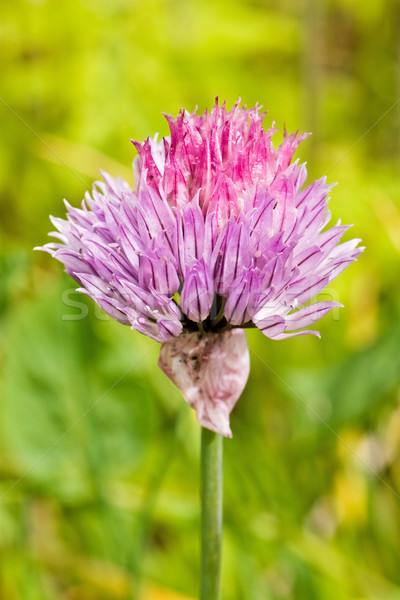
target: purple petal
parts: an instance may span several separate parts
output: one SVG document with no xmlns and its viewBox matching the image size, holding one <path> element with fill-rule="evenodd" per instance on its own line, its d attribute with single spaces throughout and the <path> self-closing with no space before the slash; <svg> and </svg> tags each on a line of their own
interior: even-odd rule
<svg viewBox="0 0 400 600">
<path fill-rule="evenodd" d="M 322 318 L 331 311 L 334 307 L 342 307 L 343 305 L 339 303 L 330 301 L 322 301 L 310 305 L 303 308 L 294 313 L 287 315 L 285 318 L 288 330 L 294 330 L 303 328 L 313 324 L 318 320 Z"/>
<path fill-rule="evenodd" d="M 230 288 L 241 268 L 249 268 L 251 261 L 251 254 L 249 251 L 250 244 L 248 227 L 246 223 L 237 223 L 232 220 L 226 224 L 225 229 L 220 235 L 213 253 L 212 260 L 214 267 L 214 276 L 217 293 L 223 296 L 227 296 Z"/>
<path fill-rule="evenodd" d="M 238 326 L 250 321 L 259 302 L 259 297 L 262 277 L 255 269 L 243 269 L 242 274 L 235 280 L 229 293 L 227 301 L 224 310 L 224 315 L 226 319 L 230 324 Z"/>
<path fill-rule="evenodd" d="M 253 318 L 253 322 L 262 333 L 268 337 L 274 339 L 285 330 L 285 321 L 282 317 L 277 315 L 273 315 L 259 320 Z"/>
<path fill-rule="evenodd" d="M 204 259 L 196 262 L 192 267 L 188 267 L 184 283 L 181 294 L 181 307 L 183 312 L 193 321 L 200 322 L 207 318 L 210 312 L 214 297 L 214 286 L 209 267 L 205 264 Z"/>
</svg>

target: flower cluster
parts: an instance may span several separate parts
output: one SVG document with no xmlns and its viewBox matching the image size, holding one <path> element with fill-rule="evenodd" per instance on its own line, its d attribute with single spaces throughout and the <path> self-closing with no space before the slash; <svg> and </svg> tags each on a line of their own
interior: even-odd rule
<svg viewBox="0 0 400 600">
<path fill-rule="evenodd" d="M 200 335 L 227 332 L 234 328 L 258 327 L 269 338 L 279 340 L 294 335 L 319 332 L 304 330 L 339 304 L 329 301 L 320 301 L 304 307 L 305 303 L 315 296 L 361 253 L 357 239 L 338 244 L 347 228 L 339 223 L 326 230 L 330 218 L 326 199 L 330 189 L 323 177 L 305 187 L 306 169 L 304 164 L 291 163 L 296 148 L 306 135 L 284 133 L 283 142 L 275 149 L 271 140 L 276 129 L 263 130 L 263 116 L 258 107 L 248 110 L 237 103 L 229 112 L 217 103 L 211 111 L 200 115 L 182 110 L 176 119 L 167 115 L 171 135 L 158 142 L 157 138 L 135 143 L 139 156 L 134 161 L 135 189 L 122 180 L 102 173 L 104 181 L 95 183 L 92 194 L 87 193 L 80 209 L 67 205 L 68 219 L 52 218 L 60 243 L 49 243 L 43 248 L 64 264 L 67 272 L 79 282 L 80 290 L 90 296 L 111 316 L 159 342 L 168 342 L 181 335 L 200 331 Z"/>
</svg>

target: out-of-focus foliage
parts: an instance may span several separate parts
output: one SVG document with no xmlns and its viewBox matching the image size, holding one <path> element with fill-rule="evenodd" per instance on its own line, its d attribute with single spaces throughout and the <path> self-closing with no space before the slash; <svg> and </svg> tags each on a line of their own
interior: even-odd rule
<svg viewBox="0 0 400 600">
<path fill-rule="evenodd" d="M 352 235 L 363 238 L 367 252 L 326 291 L 346 306 L 321 322 L 322 341 L 307 337 L 274 343 L 251 331 L 252 371 L 248 386 L 232 416 L 233 440 L 225 442 L 225 538 L 223 562 L 224 600 L 394 600 L 400 598 L 399 550 L 400 546 L 400 260 L 400 102 L 400 11 L 398 2 L 348 0 L 248 0 L 2 0 L 1 15 L 1 284 L 0 597 L 5 600 L 183 600 L 197 597 L 199 551 L 198 524 L 199 431 L 192 412 L 157 367 L 157 344 L 111 321 L 73 290 L 73 283 L 47 255 L 32 252 L 32 246 L 44 243 L 49 226 L 48 213 L 63 216 L 62 196 L 77 205 L 101 168 L 133 180 L 129 166 L 135 153 L 128 139 L 168 132 L 161 112 L 210 108 L 217 94 L 230 105 L 240 96 L 246 105 L 263 104 L 280 129 L 314 131 L 298 152 L 314 178 L 328 172 L 328 181 L 341 184 L 332 190 L 332 219 L 355 224 Z"/>
</svg>

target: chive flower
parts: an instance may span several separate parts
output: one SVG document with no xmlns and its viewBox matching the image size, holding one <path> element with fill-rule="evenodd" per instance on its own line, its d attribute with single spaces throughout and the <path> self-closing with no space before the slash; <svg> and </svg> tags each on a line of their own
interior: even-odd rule
<svg viewBox="0 0 400 600">
<path fill-rule="evenodd" d="M 307 174 L 305 164 L 291 162 L 298 145 L 308 134 L 284 134 L 282 143 L 275 149 L 272 143 L 275 126 L 265 131 L 262 125 L 264 116 L 259 107 L 245 109 L 237 102 L 229 112 L 217 102 L 211 111 L 200 115 L 182 110 L 176 119 L 166 115 L 171 135 L 158 141 L 157 137 L 134 143 L 139 155 L 134 160 L 135 186 L 102 172 L 103 180 L 95 183 L 91 195 L 87 192 L 80 208 L 73 208 L 67 202 L 67 220 L 51 218 L 58 232 L 50 233 L 60 242 L 46 244 L 42 249 L 64 264 L 66 270 L 79 284 L 79 290 L 93 298 L 102 309 L 118 321 L 162 343 L 159 365 L 182 391 L 187 402 L 195 408 L 200 425 L 230 437 L 229 416 L 247 381 L 250 365 L 244 329 L 255 326 L 266 336 L 274 340 L 318 332 L 308 328 L 339 304 L 332 301 L 317 301 L 305 306 L 363 251 L 357 239 L 339 243 L 348 227 L 340 224 L 327 228 L 330 218 L 327 204 L 330 187 L 323 177 L 305 186 Z"/>
</svg>

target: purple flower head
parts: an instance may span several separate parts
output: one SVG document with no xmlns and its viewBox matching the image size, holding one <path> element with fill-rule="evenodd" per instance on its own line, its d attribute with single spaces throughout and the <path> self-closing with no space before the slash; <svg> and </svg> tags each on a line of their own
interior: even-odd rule
<svg viewBox="0 0 400 600">
<path fill-rule="evenodd" d="M 103 310 L 119 321 L 162 343 L 173 341 L 177 336 L 198 333 L 204 336 L 228 332 L 233 328 L 258 327 L 267 337 L 277 340 L 308 333 L 319 335 L 316 331 L 304 330 L 339 304 L 329 300 L 302 306 L 315 296 L 362 252 L 357 239 L 338 244 L 348 227 L 339 223 L 328 229 L 327 195 L 330 189 L 323 177 L 304 188 L 307 172 L 304 164 L 290 163 L 296 148 L 307 135 L 284 134 L 283 142 L 275 149 L 271 140 L 276 129 L 263 130 L 262 122 L 265 115 L 257 107 L 249 110 L 236 104 L 229 112 L 217 102 L 211 112 L 200 115 L 182 110 L 176 119 L 166 115 L 171 135 L 158 142 L 157 137 L 134 143 L 139 155 L 134 162 L 135 188 L 102 172 L 104 181 L 96 183 L 91 194 L 87 193 L 80 209 L 67 205 L 67 220 L 51 218 L 58 232 L 51 234 L 62 242 L 47 244 L 43 248 L 64 264 L 67 272 L 79 282 L 80 290 L 94 299 Z M 202 418 L 196 405 L 200 423 L 228 435 L 229 428 L 217 424 L 218 419 Z"/>
</svg>

